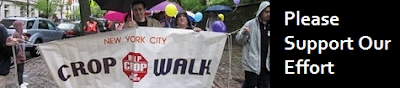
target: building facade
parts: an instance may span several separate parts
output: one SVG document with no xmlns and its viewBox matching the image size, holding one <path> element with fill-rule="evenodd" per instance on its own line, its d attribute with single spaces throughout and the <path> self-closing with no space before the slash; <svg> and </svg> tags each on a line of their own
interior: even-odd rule
<svg viewBox="0 0 400 88">
<path fill-rule="evenodd" d="M 38 17 L 39 15 L 39 13 L 37 9 L 35 8 L 33 3 L 34 3 L 38 0 L 29 0 L 29 4 L 30 3 L 28 7 L 29 7 L 29 13 L 28 15 L 26 11 L 27 7 L 27 0 L 3 0 L 3 2 L 1 6 L 0 7 L 0 20 L 7 17 L 14 16 L 20 16 L 27 17 L 25 16 L 34 17 Z M 1 0 L 0 2 L 1 4 Z"/>
</svg>

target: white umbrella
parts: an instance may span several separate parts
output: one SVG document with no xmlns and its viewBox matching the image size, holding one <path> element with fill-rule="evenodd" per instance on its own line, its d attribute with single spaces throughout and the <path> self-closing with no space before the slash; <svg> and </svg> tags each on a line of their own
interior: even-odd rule
<svg viewBox="0 0 400 88">
<path fill-rule="evenodd" d="M 195 15 L 194 13 L 190 11 L 186 11 L 186 13 L 188 16 L 189 21 L 194 22 L 195 20 L 194 21 Z M 177 13 L 174 17 L 176 18 L 177 14 L 178 15 Z"/>
<path fill-rule="evenodd" d="M 186 12 L 188 16 L 189 14 L 189 20 L 193 22 L 194 21 L 195 15 L 193 12 L 187 11 Z"/>
</svg>

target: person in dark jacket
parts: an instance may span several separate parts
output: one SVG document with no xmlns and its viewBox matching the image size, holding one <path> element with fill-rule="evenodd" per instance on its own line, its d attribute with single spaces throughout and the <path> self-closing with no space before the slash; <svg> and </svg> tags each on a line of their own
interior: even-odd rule
<svg viewBox="0 0 400 88">
<path fill-rule="evenodd" d="M 5 88 L 6 82 L 7 81 L 6 76 L 9 72 L 11 64 L 11 59 L 12 53 L 11 46 L 18 45 L 18 40 L 17 38 L 13 38 L 10 36 L 9 35 L 4 25 L 0 24 L 0 88 Z"/>
<path fill-rule="evenodd" d="M 175 28 L 186 29 L 191 29 L 197 32 L 200 32 L 201 30 L 201 29 L 197 27 L 193 27 L 191 23 L 188 18 L 188 16 L 186 12 L 187 11 L 181 11 L 176 15 L 175 24 Z"/>
</svg>

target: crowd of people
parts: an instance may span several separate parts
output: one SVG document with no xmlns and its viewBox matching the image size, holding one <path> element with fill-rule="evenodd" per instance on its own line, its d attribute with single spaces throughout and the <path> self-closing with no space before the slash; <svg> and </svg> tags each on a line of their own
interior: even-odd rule
<svg viewBox="0 0 400 88">
<path fill-rule="evenodd" d="M 250 20 L 245 23 L 236 36 L 236 40 L 239 44 L 243 45 L 243 51 L 242 55 L 243 65 L 245 72 L 245 81 L 242 88 L 268 88 L 270 85 L 269 79 L 270 69 L 269 61 L 270 59 L 269 51 L 270 51 L 269 33 L 270 27 L 270 2 L 264 0 L 260 5 L 255 16 L 255 18 Z M 134 28 L 139 26 L 152 27 L 176 28 L 181 29 L 186 29 L 193 30 L 197 32 L 204 31 L 213 31 L 211 26 L 213 22 L 220 20 L 217 16 L 215 12 L 211 12 L 205 28 L 205 30 L 195 26 L 194 22 L 189 21 L 189 17 L 186 11 L 179 11 L 175 17 L 168 17 L 162 12 L 158 15 L 157 19 L 152 18 L 145 15 L 145 3 L 141 1 L 137 1 L 132 4 L 132 14 L 127 14 L 125 17 L 124 22 L 114 21 L 108 21 L 106 26 L 108 30 L 119 30 L 127 28 Z M 17 52 L 16 56 L 18 60 L 17 65 L 18 70 L 19 84 L 22 84 L 22 77 L 23 69 L 23 65 L 25 58 L 23 47 L 20 43 L 23 38 L 19 33 L 23 29 L 20 22 L 15 20 L 14 25 L 17 32 L 12 36 L 8 36 L 7 31 L 3 25 L 0 25 L 0 88 L 4 88 L 7 82 L 6 76 L 9 72 L 11 64 L 11 60 L 12 55 L 11 46 L 19 45 L 17 51 L 23 51 L 21 52 Z M 90 34 L 99 33 L 99 28 L 95 25 L 99 24 L 91 18 L 86 24 L 84 28 L 86 33 L 84 34 Z"/>
<path fill-rule="evenodd" d="M 134 14 L 129 13 L 126 15 L 123 21 L 117 21 L 107 20 L 106 25 L 107 31 L 117 30 L 121 30 L 127 28 L 132 28 L 140 26 L 149 27 L 158 27 L 169 28 L 190 29 L 198 32 L 203 30 L 199 27 L 196 27 L 195 22 L 193 22 L 189 20 L 189 15 L 185 12 L 187 11 L 179 11 L 175 17 L 170 17 L 165 14 L 165 11 L 162 11 L 150 17 L 151 16 L 146 15 L 146 6 L 144 2 L 142 1 L 137 1 L 132 3 L 132 13 Z M 96 25 L 99 24 L 93 20 L 93 18 L 90 19 L 90 20 L 86 22 L 86 24 L 84 28 L 85 32 L 85 34 L 89 34 L 98 33 L 98 26 L 96 29 Z M 216 21 L 214 17 L 213 20 L 208 23 L 212 23 L 219 20 L 218 16 Z M 211 26 L 209 26 L 205 29 L 211 29 Z M 217 17 L 216 16 L 214 13 L 215 17 Z"/>
</svg>

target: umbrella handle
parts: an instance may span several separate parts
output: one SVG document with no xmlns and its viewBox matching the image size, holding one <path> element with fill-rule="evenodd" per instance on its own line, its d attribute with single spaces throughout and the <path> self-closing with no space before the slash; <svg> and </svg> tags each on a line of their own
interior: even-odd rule
<svg viewBox="0 0 400 88">
<path fill-rule="evenodd" d="M 131 12 L 130 16 L 131 14 L 131 21 L 134 21 L 133 12 L 132 8 L 130 12 Z"/>
</svg>

